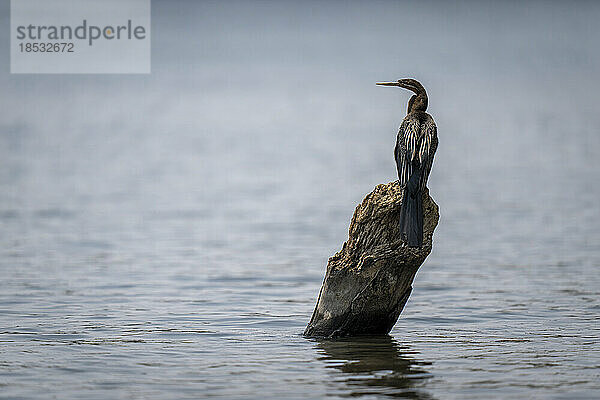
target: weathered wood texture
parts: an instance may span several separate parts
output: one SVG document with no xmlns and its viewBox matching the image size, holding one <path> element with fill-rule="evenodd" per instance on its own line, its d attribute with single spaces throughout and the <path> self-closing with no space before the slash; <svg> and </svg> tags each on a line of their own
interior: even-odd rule
<svg viewBox="0 0 600 400">
<path fill-rule="evenodd" d="M 339 252 L 329 259 L 325 277 L 314 312 L 304 334 L 310 337 L 333 337 L 363 334 L 387 334 L 396 322 L 411 292 L 413 280 L 418 269 L 431 251 L 433 233 L 439 219 L 438 207 L 427 191 L 423 194 L 424 220 L 424 239 L 423 246 L 419 248 L 411 248 L 404 245 L 400 238 L 399 226 L 400 208 L 402 201 L 402 189 L 397 181 L 392 183 L 378 185 L 356 208 L 349 229 L 349 237 Z"/>
</svg>

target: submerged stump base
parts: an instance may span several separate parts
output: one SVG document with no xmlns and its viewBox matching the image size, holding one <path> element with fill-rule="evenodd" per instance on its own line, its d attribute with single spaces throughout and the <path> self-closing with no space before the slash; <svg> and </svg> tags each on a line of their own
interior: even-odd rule
<svg viewBox="0 0 600 400">
<path fill-rule="evenodd" d="M 315 309 L 304 335 L 311 337 L 334 337 L 364 334 L 387 334 L 392 329 L 407 301 L 412 289 L 412 283 L 418 269 L 432 250 L 432 236 L 439 219 L 438 207 L 427 191 L 423 195 L 424 227 L 423 245 L 418 248 L 407 247 L 401 239 L 399 229 L 400 209 L 403 191 L 398 181 L 387 184 L 380 184 L 358 205 L 353 215 L 349 230 L 349 237 L 339 252 L 329 259 L 325 277 Z"/>
</svg>

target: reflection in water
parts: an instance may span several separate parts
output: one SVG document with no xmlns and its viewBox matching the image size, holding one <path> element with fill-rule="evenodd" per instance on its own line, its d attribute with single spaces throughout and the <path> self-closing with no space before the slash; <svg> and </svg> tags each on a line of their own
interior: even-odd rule
<svg viewBox="0 0 600 400">
<path fill-rule="evenodd" d="M 380 394 L 395 397 L 418 399 L 433 399 L 431 395 L 419 389 L 423 382 L 433 376 L 422 367 L 431 363 L 416 360 L 407 356 L 409 352 L 407 348 L 401 348 L 395 339 L 387 335 L 386 336 L 369 336 L 332 340 L 323 340 L 318 342 L 317 347 L 323 356 L 319 359 L 325 361 L 330 368 L 335 368 L 343 373 L 340 377 L 336 370 L 334 382 L 343 383 L 342 395 L 353 396 Z"/>
</svg>

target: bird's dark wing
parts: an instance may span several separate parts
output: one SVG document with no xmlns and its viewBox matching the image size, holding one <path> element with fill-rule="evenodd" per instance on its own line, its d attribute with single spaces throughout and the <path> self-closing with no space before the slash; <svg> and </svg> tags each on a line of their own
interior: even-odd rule
<svg viewBox="0 0 600 400">
<path fill-rule="evenodd" d="M 399 129 L 396 145 L 395 156 L 400 185 L 406 185 L 413 171 L 413 162 L 418 156 L 418 149 L 421 123 L 418 119 L 410 116 L 407 116 L 402 123 Z"/>
<path fill-rule="evenodd" d="M 435 153 L 438 145 L 437 128 L 432 118 L 427 118 L 424 122 L 421 127 L 422 132 L 421 141 L 419 148 L 419 159 L 424 167 L 420 182 L 421 190 L 425 189 L 432 166 Z"/>
</svg>

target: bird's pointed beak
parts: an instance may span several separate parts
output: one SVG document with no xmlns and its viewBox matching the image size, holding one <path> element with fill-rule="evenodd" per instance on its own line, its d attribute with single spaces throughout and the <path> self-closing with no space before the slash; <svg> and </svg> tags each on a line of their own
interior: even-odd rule
<svg viewBox="0 0 600 400">
<path fill-rule="evenodd" d="M 400 86 L 399 82 L 395 81 L 397 82 L 377 82 L 376 85 L 387 86 Z"/>
</svg>

